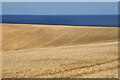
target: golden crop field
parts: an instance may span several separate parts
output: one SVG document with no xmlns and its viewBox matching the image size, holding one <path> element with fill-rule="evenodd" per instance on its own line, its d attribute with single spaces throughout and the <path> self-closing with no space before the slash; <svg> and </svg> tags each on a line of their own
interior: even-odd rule
<svg viewBox="0 0 120 80">
<path fill-rule="evenodd" d="M 2 24 L 2 73 L 2 77 L 5 78 L 118 78 L 118 28 L 116 27 L 101 27 L 69 26 L 48 25 L 41 25 L 21 24 Z"/>
</svg>

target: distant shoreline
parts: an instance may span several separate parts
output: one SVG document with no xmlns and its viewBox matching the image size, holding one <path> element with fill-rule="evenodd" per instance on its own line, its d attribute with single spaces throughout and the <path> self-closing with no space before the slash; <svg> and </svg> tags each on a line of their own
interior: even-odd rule
<svg viewBox="0 0 120 80">
<path fill-rule="evenodd" d="M 62 27 L 60 26 L 69 27 L 88 27 L 95 28 L 93 27 L 97 28 L 95 27 L 102 28 L 109 28 L 109 27 L 113 28 L 117 28 L 119 27 L 109 26 L 94 26 L 90 25 L 92 26 L 86 26 L 88 25 L 84 26 L 80 25 L 81 26 L 77 25 L 79 26 L 71 25 L 54 25 L 42 24 L 26 24 L 18 23 L 20 24 L 16 23 L 0 23 L 3 24 L 9 24 L 22 25 L 30 25 L 43 26 L 53 26 L 57 27 L 55 26 Z"/>
</svg>

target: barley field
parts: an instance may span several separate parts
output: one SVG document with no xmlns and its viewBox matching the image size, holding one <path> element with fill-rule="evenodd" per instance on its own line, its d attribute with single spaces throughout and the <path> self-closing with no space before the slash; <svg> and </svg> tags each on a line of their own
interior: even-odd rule
<svg viewBox="0 0 120 80">
<path fill-rule="evenodd" d="M 77 26 L 69 26 L 49 25 L 41 25 L 21 24 L 2 24 L 2 73 L 2 77 L 5 78 L 118 78 L 118 48 L 118 28 L 116 27 L 97 27 Z"/>
</svg>

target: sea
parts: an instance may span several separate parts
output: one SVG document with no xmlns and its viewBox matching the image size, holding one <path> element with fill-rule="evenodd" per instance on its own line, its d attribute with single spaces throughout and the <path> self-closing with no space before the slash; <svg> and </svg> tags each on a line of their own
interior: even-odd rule
<svg viewBox="0 0 120 80">
<path fill-rule="evenodd" d="M 19 24 L 33 24 L 48 25 L 61 25 L 76 26 L 96 26 L 100 27 L 98 26 L 107 27 L 119 27 L 118 22 L 118 15 L 2 15 L 2 23 L 6 23 Z"/>
</svg>

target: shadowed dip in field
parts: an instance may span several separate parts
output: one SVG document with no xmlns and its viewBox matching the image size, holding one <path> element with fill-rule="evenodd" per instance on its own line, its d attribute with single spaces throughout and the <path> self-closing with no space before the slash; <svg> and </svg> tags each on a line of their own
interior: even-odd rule
<svg viewBox="0 0 120 80">
<path fill-rule="evenodd" d="M 2 65 L 3 63 L 2 76 L 4 78 L 118 78 L 118 27 L 97 27 L 77 26 L 68 26 L 48 25 L 41 25 L 21 24 L 2 24 L 2 48 L 3 52 L 2 57 Z"/>
</svg>

